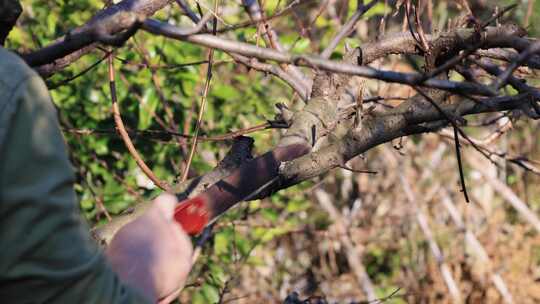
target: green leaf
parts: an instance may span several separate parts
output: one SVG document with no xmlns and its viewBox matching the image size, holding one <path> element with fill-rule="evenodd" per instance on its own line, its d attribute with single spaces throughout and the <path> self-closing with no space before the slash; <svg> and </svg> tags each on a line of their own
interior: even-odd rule
<svg viewBox="0 0 540 304">
<path fill-rule="evenodd" d="M 212 95 L 218 98 L 229 101 L 234 101 L 240 98 L 240 93 L 236 89 L 231 86 L 226 85 L 222 84 L 218 84 L 213 87 L 212 91 Z"/>
<path fill-rule="evenodd" d="M 108 138 L 104 137 L 100 138 L 99 138 L 95 141 L 94 150 L 98 155 L 104 155 L 109 153 L 108 142 Z"/>
<path fill-rule="evenodd" d="M 287 205 L 287 209 L 286 207 L 287 212 L 292 213 L 293 213 L 305 210 L 309 208 L 310 206 L 310 202 L 305 200 L 305 199 L 302 198 L 300 199 L 291 200 Z"/>
<path fill-rule="evenodd" d="M 228 245 L 230 242 L 230 238 L 227 232 L 221 232 L 216 235 L 214 239 L 214 252 L 219 255 L 219 254 L 223 254 L 228 252 Z"/>
<path fill-rule="evenodd" d="M 205 284 L 202 288 L 202 293 L 206 302 L 204 303 L 217 303 L 219 300 L 219 291 L 216 287 L 209 284 Z"/>
<path fill-rule="evenodd" d="M 365 20 L 369 19 L 374 16 L 387 14 L 390 13 L 391 13 L 391 8 L 387 5 L 384 4 L 386 3 L 379 3 L 374 6 L 367 12 L 361 17 Z"/>
<path fill-rule="evenodd" d="M 310 44 L 311 43 L 309 39 L 303 38 L 296 43 L 293 51 L 296 53 L 300 53 L 304 52 L 309 48 Z"/>
<path fill-rule="evenodd" d="M 58 22 L 58 15 L 54 14 L 49 14 L 47 17 L 47 24 L 48 30 L 50 33 L 54 33 Z"/>
<path fill-rule="evenodd" d="M 264 218 L 269 220 L 273 222 L 277 221 L 279 217 L 279 213 L 273 208 L 266 208 L 262 210 L 261 209 L 261 214 Z"/>
</svg>

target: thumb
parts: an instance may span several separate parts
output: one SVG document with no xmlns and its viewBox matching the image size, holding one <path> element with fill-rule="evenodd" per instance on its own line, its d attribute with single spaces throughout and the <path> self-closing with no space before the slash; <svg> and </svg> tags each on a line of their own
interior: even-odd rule
<svg viewBox="0 0 540 304">
<path fill-rule="evenodd" d="M 168 221 L 172 221 L 174 216 L 174 210 L 178 202 L 176 196 L 169 193 L 165 193 L 160 195 L 154 200 L 153 205 L 154 203 L 154 208 L 165 217 Z"/>
</svg>

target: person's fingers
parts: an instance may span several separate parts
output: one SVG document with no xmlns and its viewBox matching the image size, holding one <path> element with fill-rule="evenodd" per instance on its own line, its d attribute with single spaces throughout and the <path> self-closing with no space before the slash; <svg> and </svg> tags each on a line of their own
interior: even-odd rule
<svg viewBox="0 0 540 304">
<path fill-rule="evenodd" d="M 155 207 L 167 220 L 172 221 L 174 216 L 174 210 L 176 205 L 178 201 L 175 195 L 169 194 L 170 193 L 165 193 L 160 195 L 155 199 L 153 203 Z"/>
<path fill-rule="evenodd" d="M 167 304 L 173 301 L 178 298 L 179 295 L 181 291 L 181 289 L 176 289 L 173 293 L 166 296 L 158 301 L 158 304 Z"/>
<path fill-rule="evenodd" d="M 179 240 L 178 244 L 179 244 L 184 248 L 185 252 L 189 255 L 191 255 L 193 249 L 191 239 L 179 224 L 175 223 L 173 230 L 174 230 L 175 237 Z"/>
</svg>

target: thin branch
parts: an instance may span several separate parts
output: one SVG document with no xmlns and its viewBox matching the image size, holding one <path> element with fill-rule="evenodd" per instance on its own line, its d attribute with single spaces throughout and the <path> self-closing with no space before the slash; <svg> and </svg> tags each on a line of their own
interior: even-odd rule
<svg viewBox="0 0 540 304">
<path fill-rule="evenodd" d="M 416 32 L 418 33 L 422 47 L 428 55 L 430 52 L 430 46 L 428 43 L 427 38 L 421 23 L 419 14 L 418 13 L 418 8 L 414 6 L 412 6 L 412 12 L 414 13 L 415 17 Z M 420 5 L 420 3 L 417 4 Z"/>
<path fill-rule="evenodd" d="M 74 80 L 85 74 L 96 67 L 102 62 L 109 57 L 110 53 L 107 53 L 106 55 L 80 72 L 74 75 L 59 82 L 55 83 L 47 83 L 49 90 L 53 90 L 65 85 Z"/>
<path fill-rule="evenodd" d="M 264 21 L 264 12 L 260 6 L 258 1 L 246 1 L 244 5 L 251 19 L 258 24 L 258 30 L 263 33 L 263 38 L 265 41 L 266 45 L 280 52 L 286 51 L 285 49 L 281 44 L 278 38 L 277 34 L 273 29 L 270 23 Z M 311 86 L 311 82 L 304 74 L 299 68 L 293 65 L 282 64 L 281 68 L 293 78 L 295 79 L 299 86 L 304 88 L 309 91 L 309 89 Z"/>
<path fill-rule="evenodd" d="M 115 59 L 121 62 L 127 66 L 131 66 L 141 68 L 147 68 L 155 70 L 162 69 L 171 69 L 171 70 L 184 68 L 185 67 L 201 65 L 207 63 L 207 60 L 202 60 L 191 62 L 176 64 L 171 64 L 153 65 L 148 62 L 144 61 L 144 63 L 133 62 L 119 57 L 115 57 Z M 224 60 L 220 61 L 215 61 L 214 64 L 215 65 L 218 63 L 223 64 L 233 62 L 230 60 Z"/>
<path fill-rule="evenodd" d="M 184 12 L 194 23 L 198 23 L 200 19 L 197 15 L 197 14 L 192 11 L 194 10 L 191 10 L 188 3 L 187 4 L 185 0 L 176 0 L 175 2 L 177 3 Z"/>
<path fill-rule="evenodd" d="M 463 137 L 478 151 L 482 154 L 488 159 L 490 159 L 488 155 L 484 153 L 484 151 L 478 147 L 474 141 L 462 130 L 456 121 L 456 117 L 462 119 L 461 116 L 452 116 L 452 114 L 446 113 L 437 102 L 433 100 L 430 96 L 421 90 L 417 87 L 414 87 L 416 91 L 430 103 L 440 114 L 444 116 L 456 131 Z"/>
<path fill-rule="evenodd" d="M 354 169 L 344 165 L 342 165 L 338 167 L 340 168 L 354 173 L 369 174 L 375 175 L 379 173 L 377 171 L 367 170 L 362 170 Z"/>
<path fill-rule="evenodd" d="M 240 136 L 268 129 L 281 128 L 286 128 L 286 126 L 277 122 L 268 122 L 239 130 L 219 135 L 209 136 L 199 136 L 197 141 L 225 141 L 232 140 Z M 169 131 L 155 130 L 136 130 L 127 128 L 126 130 L 131 137 L 137 136 L 148 137 L 155 139 L 167 140 L 171 140 L 172 137 L 178 137 L 190 139 L 194 137 L 193 135 Z M 88 129 L 62 128 L 63 131 L 81 135 L 102 134 L 117 134 L 116 130 L 110 129 Z"/>
<path fill-rule="evenodd" d="M 152 171 L 146 164 L 142 159 L 139 154 L 132 142 L 126 130 L 120 114 L 120 112 L 117 100 L 115 81 L 115 76 L 113 64 L 113 58 L 111 53 L 108 57 L 109 71 L 109 82 L 111 94 L 112 104 L 112 109 L 115 122 L 117 130 L 121 136 L 128 150 L 135 160 L 137 164 L 140 168 L 154 184 L 165 191 L 169 191 L 170 187 L 167 183 L 162 181 L 158 179 Z"/>
<path fill-rule="evenodd" d="M 458 128 L 455 127 L 453 128 L 454 132 L 454 139 L 455 145 L 456 155 L 459 171 L 460 180 L 462 189 L 461 191 L 463 194 L 466 202 L 468 203 L 470 202 L 465 181 L 463 166 L 461 156 Z"/>
<path fill-rule="evenodd" d="M 321 58 L 326 59 L 330 58 L 332 53 L 340 42 L 343 39 L 350 34 L 356 24 L 364 14 L 372 8 L 379 0 L 373 0 L 366 5 L 362 5 L 364 3 L 359 1 L 360 5 L 350 19 L 342 28 L 320 55 Z"/>
<path fill-rule="evenodd" d="M 486 41 L 480 40 L 471 46 L 466 46 L 465 50 L 461 53 L 446 61 L 441 65 L 430 71 L 426 73 L 422 81 L 437 76 L 442 73 L 448 71 L 453 67 L 460 63 L 466 58 L 480 49 Z M 477 28 L 479 36 L 484 29 L 492 22 L 505 14 L 516 7 L 516 4 L 508 6 L 481 24 L 481 25 Z"/>
<path fill-rule="evenodd" d="M 263 63 L 254 58 L 250 58 L 240 55 L 233 53 L 228 53 L 234 60 L 243 64 L 248 67 L 258 71 L 269 73 L 281 79 L 287 84 L 305 101 L 309 100 L 310 90 L 308 88 L 298 81 L 298 79 L 285 72 L 283 69 L 278 66 L 267 63 Z"/>
<path fill-rule="evenodd" d="M 540 119 L 540 107 L 537 103 L 540 99 L 540 90 L 534 87 L 528 85 L 522 80 L 510 75 L 507 80 L 510 85 L 520 93 L 526 93 L 530 94 L 529 103 L 523 104 L 520 108 L 524 113 L 526 115 L 534 119 Z M 501 76 L 503 73 L 498 67 L 497 65 L 493 64 L 488 60 L 481 60 L 475 63 L 490 74 L 496 76 Z"/>
<path fill-rule="evenodd" d="M 428 51 L 428 47 L 427 45 L 423 45 L 421 40 L 420 37 L 417 37 L 417 32 L 414 31 L 413 27 L 411 13 L 412 15 L 413 8 L 411 8 L 411 5 L 410 0 L 405 0 L 405 12 L 406 22 L 409 32 L 416 42 L 417 46 L 421 49 L 424 54 Z"/>
<path fill-rule="evenodd" d="M 531 57 L 536 54 L 540 52 L 540 41 L 531 44 L 526 50 L 519 54 L 515 60 L 510 65 L 506 70 L 499 75 L 497 79 L 493 82 L 491 86 L 496 90 L 498 90 L 506 84 L 514 71 L 520 66 L 524 64 Z"/>
<path fill-rule="evenodd" d="M 507 49 L 495 48 L 496 49 L 481 50 L 477 50 L 476 54 L 483 57 L 509 62 L 514 62 L 519 54 L 516 51 Z M 540 69 L 540 60 L 539 56 L 535 56 L 528 59 L 524 64 L 532 69 Z"/>
<path fill-rule="evenodd" d="M 270 64 L 260 62 L 254 58 L 248 58 L 239 54 L 231 53 L 227 53 L 237 62 L 239 62 L 250 68 L 267 73 L 269 73 L 281 79 L 291 87 L 304 101 L 308 100 L 310 92 L 311 91 L 300 78 L 295 77 L 281 68 L 277 66 Z M 178 0 L 177 2 L 179 5 L 194 23 L 199 22 L 199 18 L 189 7 L 183 0 L 182 1 Z M 259 16 L 259 21 L 254 22 L 252 21 L 253 24 L 257 24 L 264 21 L 264 16 Z M 294 1 L 289 6 L 293 5 L 298 1 Z M 216 33 L 220 31 L 217 29 Z M 278 42 L 277 44 L 281 47 Z"/>
<path fill-rule="evenodd" d="M 208 55 L 208 60 L 206 78 L 204 89 L 198 116 L 192 145 L 188 159 L 187 159 L 185 168 L 181 178 L 181 182 L 186 181 L 188 177 L 189 171 L 196 149 L 198 141 L 198 137 L 206 105 L 207 97 L 212 77 L 212 70 L 214 51 L 213 49 L 210 49 Z M 213 27 L 215 32 L 217 24 L 217 18 L 214 18 Z M 216 8 L 218 1 L 216 1 Z M 199 22 L 200 25 L 203 22 Z M 204 20 L 204 18 L 200 21 Z"/>
<path fill-rule="evenodd" d="M 471 140 L 475 142 L 476 146 L 484 151 L 488 155 L 490 160 L 491 160 L 492 164 L 497 165 L 492 159 L 493 156 L 497 157 L 505 161 L 516 165 L 527 171 L 540 176 L 540 161 L 528 159 L 527 157 L 520 155 L 511 155 L 507 153 L 499 151 L 494 151 L 490 149 L 487 145 L 488 143 L 471 138 Z M 443 130 L 438 133 L 443 137 L 453 141 L 454 137 L 453 133 L 447 130 Z M 497 131 L 490 136 L 485 140 L 489 140 L 498 135 L 503 133 Z M 462 142 L 462 144 L 471 144 L 468 142 Z"/>
<path fill-rule="evenodd" d="M 225 26 L 216 30 L 217 33 L 222 33 L 252 26 L 263 22 L 267 22 L 277 18 L 288 14 L 292 12 L 294 8 L 297 8 L 301 6 L 316 2 L 315 0 L 293 0 L 284 8 L 270 16 L 264 16 L 259 21 L 251 20 L 245 21 L 237 24 L 229 25 Z"/>
</svg>

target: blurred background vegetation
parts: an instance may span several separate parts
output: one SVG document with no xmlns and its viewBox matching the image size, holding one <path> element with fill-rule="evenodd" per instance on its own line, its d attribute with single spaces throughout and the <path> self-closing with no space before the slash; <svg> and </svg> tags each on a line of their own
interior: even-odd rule
<svg viewBox="0 0 540 304">
<path fill-rule="evenodd" d="M 229 302 L 250 303 L 254 301 L 279 302 L 296 291 L 302 299 L 319 296 L 331 302 L 361 302 L 367 297 L 357 270 L 364 266 L 377 298 L 391 297 L 388 303 L 444 303 L 453 300 L 440 266 L 445 264 L 455 282 L 462 299 L 470 303 L 495 303 L 504 301 L 493 278 L 499 275 L 516 303 L 540 303 L 540 239 L 538 231 L 524 221 L 506 201 L 499 188 L 488 182 L 489 178 L 504 182 L 537 215 L 540 209 L 540 180 L 538 175 L 500 159 L 497 168 L 470 147 L 464 147 L 466 178 L 473 202 L 466 204 L 460 192 L 459 179 L 452 139 L 440 134 L 432 134 L 383 145 L 352 161 L 350 166 L 377 171 L 376 176 L 337 170 L 314 180 L 277 193 L 266 199 L 241 204 L 219 220 L 190 277 L 189 284 L 181 295 L 182 302 L 202 303 Z M 207 51 L 197 46 L 139 32 L 116 52 L 117 90 L 123 119 L 129 129 L 142 131 L 131 137 L 143 158 L 160 179 L 173 183 L 183 171 L 191 141 L 166 132 L 193 134 L 205 79 Z M 98 225 L 127 210 L 135 202 L 150 199 L 158 193 L 140 170 L 115 132 L 107 74 L 106 48 L 85 57 L 47 80 L 57 108 L 77 176 L 76 188 L 84 215 L 92 225 Z M 293 107 L 299 100 L 288 86 L 276 78 L 245 68 L 223 53 L 216 51 L 213 76 L 202 128 L 203 135 L 218 135 L 263 123 L 274 116 L 274 103 L 283 102 Z M 89 19 L 109 1 L 56 1 L 22 0 L 24 12 L 7 42 L 7 48 L 26 51 L 41 48 Z M 294 53 L 316 53 L 321 51 L 355 9 L 356 1 L 303 1 L 291 13 L 272 21 L 283 45 Z M 513 157 L 526 157 L 536 164 L 540 158 L 539 122 L 510 116 L 511 130 L 485 145 Z M 403 30 L 403 15 L 396 10 L 396 1 L 380 1 L 358 24 L 354 33 L 345 40 L 351 47 L 373 39 L 384 31 L 388 33 Z M 519 5 L 506 18 L 527 28 L 533 38 L 540 34 L 540 0 L 504 1 L 470 0 L 471 8 L 478 18 L 488 18 L 499 7 L 514 3 Z M 189 176 L 201 175 L 214 167 L 231 145 L 231 141 L 206 141 L 199 144 Z M 432 29 L 441 31 L 464 13 L 459 1 L 434 1 Z M 235 24 L 249 19 L 237 1 L 221 1 L 222 23 Z M 369 81 L 369 95 L 408 97 L 412 93 L 407 87 Z M 255 139 L 255 154 L 265 152 L 276 143 L 281 130 L 263 130 L 250 135 Z M 173 1 L 167 8 L 160 11 L 155 18 L 189 26 L 190 21 Z M 466 132 L 481 140 L 493 132 L 493 128 L 478 127 L 497 116 L 484 115 L 471 120 Z M 409 71 L 415 68 L 414 61 L 396 57 L 375 63 L 382 68 Z M 223 35 L 252 43 L 260 43 L 254 26 L 227 32 Z M 264 0 L 265 13 L 269 16 L 289 5 L 286 1 Z M 488 262 L 466 243 L 470 234 L 475 236 L 486 250 Z M 433 257 L 433 242 L 439 246 L 444 260 Z M 461 224 L 451 217 L 451 205 L 462 218 Z M 331 216 L 325 201 L 329 199 L 337 212 Z M 343 42 L 332 57 L 339 58 L 344 50 Z M 212 1 L 198 1 L 204 7 L 213 7 Z M 428 234 L 418 215 L 427 220 Z M 350 258 L 351 247 L 358 255 Z"/>
</svg>

